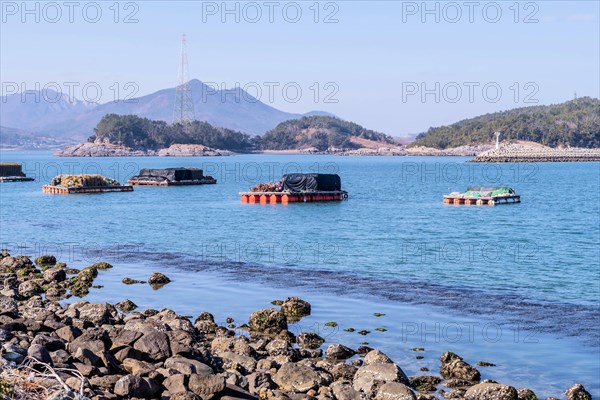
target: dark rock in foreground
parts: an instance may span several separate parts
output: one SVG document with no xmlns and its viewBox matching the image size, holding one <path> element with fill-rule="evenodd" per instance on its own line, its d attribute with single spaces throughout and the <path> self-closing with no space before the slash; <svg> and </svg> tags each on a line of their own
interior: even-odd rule
<svg viewBox="0 0 600 400">
<path fill-rule="evenodd" d="M 135 305 L 127 299 L 117 304 L 93 304 L 83 301 L 64 306 L 48 296 L 48 284 L 65 289 L 84 290 L 92 283 L 99 270 L 109 267 L 97 264 L 83 269 L 73 278 L 66 280 L 61 268 L 49 268 L 42 274 L 27 257 L 0 257 L 0 339 L 2 343 L 0 362 L 0 391 L 17 389 L 32 398 L 40 398 L 42 392 L 48 393 L 47 399 L 140 399 L 207 400 L 211 399 L 320 400 L 402 400 L 435 399 L 430 394 L 438 391 L 446 398 L 473 400 L 530 400 L 536 398 L 534 392 L 488 381 L 480 382 L 479 371 L 452 352 L 441 356 L 440 376 L 421 376 L 408 378 L 401 368 L 381 351 L 364 346 L 355 350 L 341 344 L 330 344 L 324 353 L 321 348 L 325 340 L 314 333 L 302 333 L 297 336 L 288 331 L 287 313 L 271 308 L 253 312 L 249 320 L 250 336 L 236 335 L 235 331 L 216 324 L 213 315 L 204 311 L 193 322 L 171 310 L 146 310 L 125 315 L 118 311 L 131 311 Z M 295 318 L 310 311 L 310 303 L 290 297 L 283 308 Z M 580 385 L 574 385 L 564 393 L 569 400 L 589 400 L 592 396 Z M 452 390 L 448 392 L 440 390 L 440 383 Z"/>
</svg>

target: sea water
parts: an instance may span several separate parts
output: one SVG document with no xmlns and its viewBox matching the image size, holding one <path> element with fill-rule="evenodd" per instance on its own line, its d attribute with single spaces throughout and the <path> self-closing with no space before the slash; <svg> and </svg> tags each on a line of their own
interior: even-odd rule
<svg viewBox="0 0 600 400">
<path fill-rule="evenodd" d="M 538 391 L 538 396 L 558 396 L 571 384 L 580 382 L 596 396 L 600 394 L 600 163 L 574 163 L 475 164 L 462 157 L 344 157 L 313 155 L 239 155 L 227 157 L 155 157 L 55 158 L 48 152 L 4 152 L 0 153 L 0 160 L 22 162 L 25 172 L 37 181 L 0 184 L 0 242 L 14 254 L 55 254 L 70 266 L 82 267 L 97 261 L 110 261 L 116 268 L 101 272 L 98 282 L 106 287 L 91 292 L 88 300 L 116 302 L 128 297 L 142 308 L 168 307 L 191 316 L 207 309 L 222 321 L 230 315 L 241 325 L 253 310 L 268 307 L 271 300 L 298 294 L 313 304 L 313 314 L 291 329 L 317 331 L 331 343 L 339 342 L 356 346 L 365 341 L 391 355 L 408 374 L 437 373 L 437 358 L 445 351 L 454 351 L 473 364 L 482 359 L 498 365 L 481 369 L 483 377 Z M 68 196 L 43 194 L 40 187 L 59 173 L 100 173 L 124 183 L 141 168 L 198 167 L 217 178 L 217 185 L 170 187 L 135 187 L 135 192 Z M 278 180 L 282 174 L 295 172 L 338 173 L 349 196 L 344 202 L 278 205 L 241 204 L 238 194 L 259 182 Z M 521 196 L 521 204 L 490 206 L 443 205 L 442 195 L 472 186 L 512 186 Z M 155 292 L 148 285 L 128 287 L 119 282 L 125 276 L 144 280 L 155 269 L 166 273 L 174 282 Z M 412 347 L 425 347 L 423 354 L 410 351 Z M 359 330 L 371 331 L 367 336 L 358 335 Z M 338 327 L 324 326 L 334 320 Z"/>
</svg>

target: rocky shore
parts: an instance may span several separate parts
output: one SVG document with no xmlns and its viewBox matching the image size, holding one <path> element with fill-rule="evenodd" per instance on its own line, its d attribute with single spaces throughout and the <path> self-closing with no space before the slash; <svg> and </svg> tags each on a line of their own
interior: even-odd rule
<svg viewBox="0 0 600 400">
<path fill-rule="evenodd" d="M 306 332 L 294 336 L 287 326 L 312 313 L 310 303 L 296 297 L 272 302 L 279 306 L 255 311 L 242 325 L 228 317 L 226 326 L 218 326 L 210 312 L 202 312 L 195 318 L 178 314 L 169 309 L 136 311 L 137 306 L 127 299 L 115 304 L 93 304 L 82 300 L 65 304 L 65 299 L 85 296 L 99 273 L 113 266 L 107 263 L 98 263 L 79 270 L 58 262 L 53 256 L 40 256 L 33 261 L 25 256 L 12 257 L 5 250 L 0 257 L 0 399 L 80 399 L 199 399 L 357 400 L 361 399 L 396 400 L 460 399 L 473 400 L 530 400 L 538 399 L 530 389 L 519 389 L 489 380 L 481 381 L 481 373 L 455 353 L 447 352 L 441 355 L 439 374 L 407 377 L 403 370 L 381 351 L 364 346 L 353 349 L 338 343 L 322 348 L 325 340 L 316 333 Z M 592 396 L 578 383 L 564 392 L 567 400 L 589 400 Z M 163 273 L 154 272 L 146 282 L 157 289 L 172 282 Z M 122 284 L 146 284 L 125 277 Z"/>
<path fill-rule="evenodd" d="M 233 154 L 229 151 L 213 149 L 209 147 L 201 145 L 179 144 L 174 144 L 167 148 L 156 150 L 147 149 L 141 150 L 124 146 L 120 146 L 108 143 L 95 143 L 87 142 L 67 147 L 54 153 L 55 156 L 64 157 L 110 157 L 133 156 L 223 156 Z"/>
<path fill-rule="evenodd" d="M 586 149 L 572 148 L 564 149 L 542 148 L 522 148 L 507 147 L 503 148 L 490 150 L 479 154 L 471 161 L 474 162 L 564 162 L 581 162 L 600 161 L 600 149 Z"/>
</svg>

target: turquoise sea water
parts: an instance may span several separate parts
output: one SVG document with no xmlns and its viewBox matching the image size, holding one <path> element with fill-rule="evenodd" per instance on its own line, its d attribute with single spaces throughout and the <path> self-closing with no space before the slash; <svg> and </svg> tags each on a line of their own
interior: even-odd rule
<svg viewBox="0 0 600 400">
<path fill-rule="evenodd" d="M 223 318 L 233 314 L 238 321 L 247 318 L 251 310 L 268 306 L 272 299 L 300 293 L 316 306 L 312 316 L 295 329 L 323 329 L 322 324 L 332 319 L 344 326 L 373 331 L 365 337 L 338 330 L 327 340 L 353 344 L 366 341 L 393 355 L 408 373 L 417 374 L 421 365 L 437 371 L 436 357 L 450 349 L 472 361 L 487 360 L 499 365 L 483 370 L 484 376 L 506 383 L 530 387 L 547 396 L 557 396 L 574 382 L 581 382 L 596 395 L 600 395 L 600 163 L 473 164 L 460 157 L 360 157 L 257 155 L 205 158 L 57 158 L 46 152 L 1 152 L 0 160 L 22 162 L 26 173 L 36 182 L 0 184 L 0 242 L 14 254 L 55 254 L 74 266 L 106 259 L 116 268 L 101 275 L 106 287 L 92 293 L 89 300 L 114 302 L 125 296 L 144 307 L 169 307 L 192 315 L 206 309 Z M 40 186 L 59 173 L 100 173 L 124 182 L 142 167 L 199 166 L 219 180 L 217 185 L 178 187 L 136 187 L 134 192 L 63 196 L 42 194 Z M 285 172 L 336 172 L 350 198 L 340 203 L 265 205 L 240 204 L 238 194 L 259 181 L 276 180 Z M 522 197 L 522 204 L 488 207 L 443 205 L 441 195 L 471 186 L 512 186 Z M 172 284 L 156 292 L 144 287 L 123 287 L 118 281 L 127 274 L 141 279 L 157 268 L 177 277 Z M 410 347 L 426 347 L 426 358 L 416 363 Z M 373 312 L 384 312 L 385 317 L 375 318 Z M 385 326 L 386 333 L 373 330 Z"/>
</svg>

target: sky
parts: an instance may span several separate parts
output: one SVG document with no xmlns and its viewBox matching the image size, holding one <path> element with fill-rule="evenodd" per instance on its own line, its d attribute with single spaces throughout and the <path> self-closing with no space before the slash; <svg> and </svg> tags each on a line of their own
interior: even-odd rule
<svg viewBox="0 0 600 400">
<path fill-rule="evenodd" d="M 288 112 L 328 111 L 342 118 L 394 136 L 425 131 L 430 127 L 448 124 L 477 115 L 524 106 L 559 103 L 580 96 L 600 97 L 600 1 L 324 1 L 264 1 L 111 1 L 1 2 L 0 49 L 0 77 L 3 95 L 19 89 L 51 88 L 84 100 L 104 102 L 142 95 L 178 85 L 181 34 L 185 31 L 189 76 L 222 88 L 241 87 L 265 103 Z"/>
</svg>

